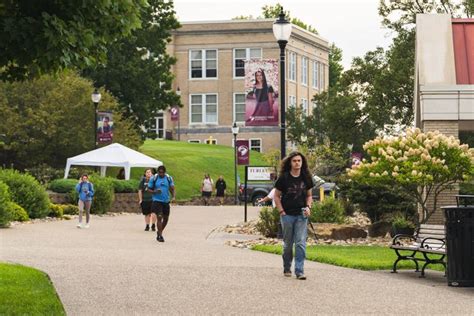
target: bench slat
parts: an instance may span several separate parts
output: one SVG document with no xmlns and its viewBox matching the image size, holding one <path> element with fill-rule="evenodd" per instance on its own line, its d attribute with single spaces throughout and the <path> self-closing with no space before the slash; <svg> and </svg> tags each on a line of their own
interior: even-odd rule
<svg viewBox="0 0 474 316">
<path fill-rule="evenodd" d="M 425 224 L 421 224 L 420 227 L 420 229 L 427 229 L 440 230 L 444 230 L 444 225 L 433 225 Z"/>
</svg>

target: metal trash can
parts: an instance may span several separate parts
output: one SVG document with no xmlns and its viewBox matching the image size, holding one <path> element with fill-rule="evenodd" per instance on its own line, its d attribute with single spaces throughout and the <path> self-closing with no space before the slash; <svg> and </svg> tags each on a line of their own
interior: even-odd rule
<svg viewBox="0 0 474 316">
<path fill-rule="evenodd" d="M 445 213 L 446 248 L 447 250 L 447 277 L 449 286 L 474 287 L 474 207 L 468 207 L 448 206 L 443 208 Z"/>
</svg>

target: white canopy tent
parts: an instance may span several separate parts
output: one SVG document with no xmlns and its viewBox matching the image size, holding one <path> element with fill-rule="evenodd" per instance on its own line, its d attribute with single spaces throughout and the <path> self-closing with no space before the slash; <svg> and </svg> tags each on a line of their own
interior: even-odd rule
<svg viewBox="0 0 474 316">
<path fill-rule="evenodd" d="M 67 178 L 70 170 L 71 165 L 95 166 L 99 166 L 101 171 L 101 176 L 105 176 L 107 167 L 123 167 L 125 171 L 125 179 L 130 180 L 130 169 L 133 167 L 157 167 L 163 164 L 161 161 L 152 158 L 118 143 L 114 143 L 107 146 L 94 150 L 90 151 L 74 157 L 68 158 L 65 170 L 65 174 L 64 178 Z"/>
</svg>

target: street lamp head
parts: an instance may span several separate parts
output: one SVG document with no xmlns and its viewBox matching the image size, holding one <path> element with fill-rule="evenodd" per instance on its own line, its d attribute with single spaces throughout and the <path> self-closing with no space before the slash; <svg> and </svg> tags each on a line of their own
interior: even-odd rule
<svg viewBox="0 0 474 316">
<path fill-rule="evenodd" d="M 234 122 L 232 128 L 232 132 L 235 137 L 239 132 L 239 128 L 236 123 L 237 122 Z"/>
<path fill-rule="evenodd" d="M 91 95 L 92 102 L 95 104 L 98 104 L 99 103 L 101 99 L 101 95 L 97 88 L 96 88 L 92 94 Z"/>
<path fill-rule="evenodd" d="M 347 147 L 350 152 L 352 150 L 354 145 L 352 144 L 347 144 Z"/>
<path fill-rule="evenodd" d="M 273 32 L 275 37 L 278 42 L 288 42 L 289 39 L 291 34 L 292 28 L 292 26 L 290 22 L 285 18 L 285 14 L 282 6 L 279 16 L 279 18 L 274 22 L 273 27 Z"/>
<path fill-rule="evenodd" d="M 176 90 L 176 94 L 179 96 L 181 96 L 181 91 L 179 87 L 179 85 Z"/>
<path fill-rule="evenodd" d="M 301 137 L 300 138 L 303 143 L 307 141 L 307 135 L 303 135 L 305 134 L 301 135 Z"/>
</svg>

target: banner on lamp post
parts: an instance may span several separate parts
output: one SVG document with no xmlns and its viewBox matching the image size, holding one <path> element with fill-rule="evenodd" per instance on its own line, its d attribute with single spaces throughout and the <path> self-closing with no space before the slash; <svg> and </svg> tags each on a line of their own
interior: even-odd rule
<svg viewBox="0 0 474 316">
<path fill-rule="evenodd" d="M 108 111 L 99 111 L 97 114 L 98 121 L 97 124 L 97 139 L 99 144 L 105 144 L 112 143 L 113 139 L 113 124 L 114 126 L 112 112 Z"/>
<path fill-rule="evenodd" d="M 248 165 L 249 163 L 249 154 L 250 156 L 249 141 L 247 140 L 237 140 L 235 146 L 236 146 L 237 158 L 237 164 L 240 165 Z"/>
<path fill-rule="evenodd" d="M 178 121 L 179 119 L 179 107 L 175 106 L 170 109 L 171 117 L 171 121 Z"/>
</svg>

